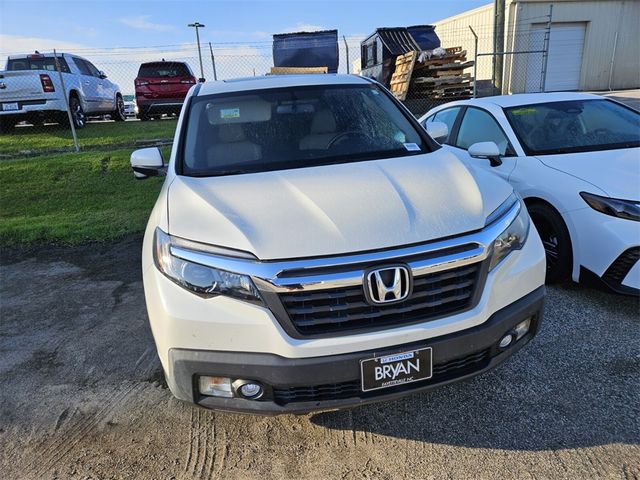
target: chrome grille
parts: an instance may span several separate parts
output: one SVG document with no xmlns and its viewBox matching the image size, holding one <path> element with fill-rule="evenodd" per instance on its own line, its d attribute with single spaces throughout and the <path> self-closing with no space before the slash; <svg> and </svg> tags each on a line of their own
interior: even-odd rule
<svg viewBox="0 0 640 480">
<path fill-rule="evenodd" d="M 432 319 L 462 311 L 471 307 L 479 280 L 482 262 L 477 263 L 414 277 L 412 294 L 404 301 L 387 306 L 381 305 L 372 306 L 366 301 L 362 284 L 348 287 L 320 290 L 314 290 L 291 293 L 280 293 L 279 297 L 294 327 L 303 335 L 311 335 L 333 333 L 344 333 L 345 331 L 396 326 L 414 322 Z"/>
</svg>

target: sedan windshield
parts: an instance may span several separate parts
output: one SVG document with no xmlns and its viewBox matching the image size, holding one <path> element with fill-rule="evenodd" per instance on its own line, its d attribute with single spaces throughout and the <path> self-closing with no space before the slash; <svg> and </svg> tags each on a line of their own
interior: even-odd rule
<svg viewBox="0 0 640 480">
<path fill-rule="evenodd" d="M 532 155 L 557 154 L 636 147 L 640 146 L 640 113 L 608 100 L 593 100 L 579 100 L 525 105 L 504 109 L 510 123 L 527 154 Z"/>
<path fill-rule="evenodd" d="M 254 90 L 226 95 L 194 96 L 188 116 L 182 163 L 182 174 L 194 176 L 226 175 L 305 167 L 419 154 L 430 150 L 423 137 L 392 100 L 375 85 L 337 85 Z"/>
</svg>

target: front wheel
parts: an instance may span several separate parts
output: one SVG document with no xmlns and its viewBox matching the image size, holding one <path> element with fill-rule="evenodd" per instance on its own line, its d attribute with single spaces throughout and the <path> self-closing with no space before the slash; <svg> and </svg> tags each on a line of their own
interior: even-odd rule
<svg viewBox="0 0 640 480">
<path fill-rule="evenodd" d="M 537 203 L 529 206 L 528 211 L 533 222 L 540 236 L 545 250 L 546 258 L 546 283 L 557 283 L 569 278 L 572 268 L 573 258 L 571 240 L 568 230 L 562 218 L 554 209 L 549 206 Z"/>
<path fill-rule="evenodd" d="M 126 119 L 125 105 L 122 96 L 118 95 L 116 98 L 116 108 L 111 116 L 114 121 L 125 121 Z"/>
</svg>

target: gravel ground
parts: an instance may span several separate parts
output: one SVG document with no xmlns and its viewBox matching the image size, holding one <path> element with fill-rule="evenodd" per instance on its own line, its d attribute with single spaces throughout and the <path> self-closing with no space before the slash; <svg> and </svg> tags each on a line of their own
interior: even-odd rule
<svg viewBox="0 0 640 480">
<path fill-rule="evenodd" d="M 261 479 L 388 478 L 640 478 L 640 311 L 638 301 L 570 285 L 549 288 L 546 318 L 538 338 L 498 369 L 467 382 L 392 402 L 343 411 L 300 416 L 258 417 L 209 412 L 174 400 L 164 384 L 145 313 L 139 261 L 140 238 L 134 238 L 113 245 L 47 249 L 28 253 L 4 252 L 1 269 L 0 378 L 0 471 L 3 479 L 80 478 L 184 479 L 189 478 Z"/>
</svg>

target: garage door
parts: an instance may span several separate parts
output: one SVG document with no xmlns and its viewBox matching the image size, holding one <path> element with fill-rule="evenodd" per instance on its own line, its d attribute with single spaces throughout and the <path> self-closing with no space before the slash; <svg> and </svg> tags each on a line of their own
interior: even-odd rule
<svg viewBox="0 0 640 480">
<path fill-rule="evenodd" d="M 580 86 L 580 79 L 586 24 L 582 22 L 577 23 L 561 23 L 553 24 L 551 30 L 545 87 L 545 91 L 557 91 L 578 90 Z M 534 27 L 530 45 L 532 50 L 542 50 L 544 46 L 544 35 L 545 27 L 542 25 Z M 527 91 L 540 91 L 540 74 L 536 76 L 530 67 L 527 78 Z"/>
</svg>

